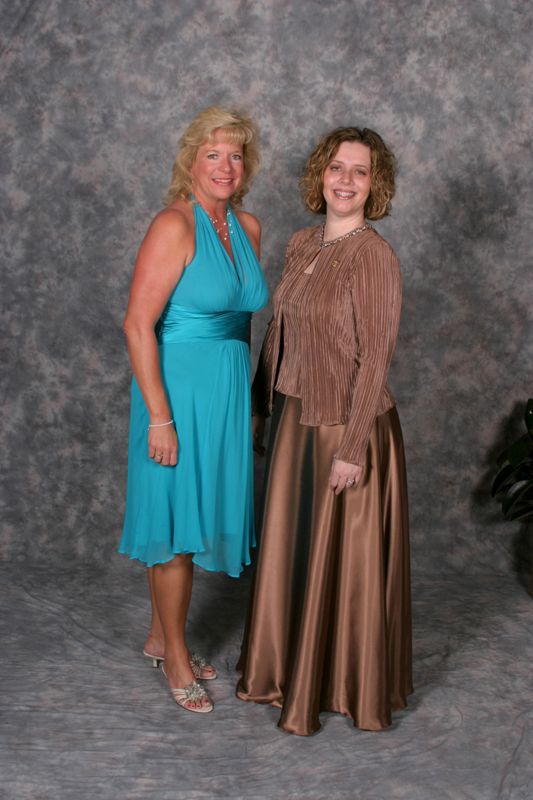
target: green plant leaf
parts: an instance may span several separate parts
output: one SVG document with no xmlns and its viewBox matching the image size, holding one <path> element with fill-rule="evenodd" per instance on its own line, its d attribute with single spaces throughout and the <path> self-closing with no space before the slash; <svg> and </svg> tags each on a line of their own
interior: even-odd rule
<svg viewBox="0 0 533 800">
<path fill-rule="evenodd" d="M 518 455 L 525 453 L 527 457 L 527 446 L 528 442 L 531 442 L 533 448 L 533 441 L 528 434 L 524 434 L 511 444 L 504 450 L 499 455 L 496 462 L 498 466 L 502 466 L 507 462 L 511 462 L 512 457 L 516 450 L 520 451 Z M 515 462 L 514 466 L 516 466 Z"/>
<path fill-rule="evenodd" d="M 515 468 L 511 464 L 507 463 L 497 474 L 493 482 L 491 490 L 492 495 L 502 502 L 504 498 L 514 485 L 520 482 L 533 480 L 533 460 L 528 458 Z"/>
<path fill-rule="evenodd" d="M 514 472 L 515 474 L 515 469 L 512 464 L 506 463 L 495 476 L 491 489 L 491 495 L 494 497 L 514 483 L 515 479 Z"/>
<path fill-rule="evenodd" d="M 529 519 L 533 519 L 533 508 L 531 504 L 526 504 L 524 505 L 519 505 L 518 507 L 514 507 L 511 513 L 505 516 L 506 521 L 525 521 Z"/>
<path fill-rule="evenodd" d="M 492 483 L 491 493 L 501 504 L 503 515 L 506 520 L 526 520 L 533 519 L 533 397 L 527 401 L 524 419 L 527 433 L 515 441 L 502 452 L 497 459 L 498 471 Z"/>
<path fill-rule="evenodd" d="M 533 437 L 533 398 L 529 398 L 527 402 L 525 414 L 525 422 L 526 428 L 529 434 Z"/>
<path fill-rule="evenodd" d="M 502 510 L 506 519 L 513 519 L 513 510 L 526 504 L 533 510 L 533 479 L 519 481 L 510 488 L 502 501 Z"/>
<path fill-rule="evenodd" d="M 533 459 L 530 457 L 526 457 L 515 469 L 515 480 L 524 480 L 533 479 Z"/>
<path fill-rule="evenodd" d="M 529 434 L 525 434 L 513 443 L 505 452 L 506 459 L 515 467 L 519 466 L 522 461 L 530 456 L 533 451 L 533 441 Z"/>
</svg>

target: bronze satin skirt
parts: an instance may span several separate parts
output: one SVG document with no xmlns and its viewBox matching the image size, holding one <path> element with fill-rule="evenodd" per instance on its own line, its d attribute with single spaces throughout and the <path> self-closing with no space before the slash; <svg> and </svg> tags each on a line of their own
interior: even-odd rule
<svg viewBox="0 0 533 800">
<path fill-rule="evenodd" d="M 395 407 L 376 419 L 370 438 L 366 465 L 359 485 L 336 496 L 327 484 L 332 460 L 343 436 L 344 425 L 311 427 L 300 425 L 301 404 L 299 399 L 277 395 L 273 414 L 262 533 L 239 669 L 243 670 L 237 689 L 238 698 L 281 707 L 280 729 L 307 736 L 320 729 L 319 712 L 338 712 L 352 719 L 356 727 L 377 731 L 391 725 L 391 710 L 405 708 L 407 695 L 412 691 L 410 585 L 407 488 L 401 427 Z"/>
</svg>

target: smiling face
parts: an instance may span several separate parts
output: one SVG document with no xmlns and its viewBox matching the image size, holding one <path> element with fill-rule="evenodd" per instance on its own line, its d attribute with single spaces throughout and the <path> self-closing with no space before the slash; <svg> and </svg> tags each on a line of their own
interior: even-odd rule
<svg viewBox="0 0 533 800">
<path fill-rule="evenodd" d="M 209 206 L 221 201 L 229 200 L 242 183 L 244 168 L 242 146 L 229 142 L 222 129 L 216 129 L 211 139 L 200 146 L 190 171 L 192 182 L 192 189 L 195 196 L 198 201 Z"/>
<path fill-rule="evenodd" d="M 329 218 L 348 220 L 352 222 L 354 227 L 364 224 L 364 210 L 371 188 L 371 150 L 367 145 L 356 141 L 344 141 L 340 145 L 334 157 L 326 167 L 323 177 L 323 195 L 327 205 L 327 214 Z"/>
</svg>

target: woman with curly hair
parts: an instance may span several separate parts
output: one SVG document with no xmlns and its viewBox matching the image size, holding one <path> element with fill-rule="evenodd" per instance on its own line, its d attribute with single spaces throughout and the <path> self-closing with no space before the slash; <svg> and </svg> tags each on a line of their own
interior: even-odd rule
<svg viewBox="0 0 533 800">
<path fill-rule="evenodd" d="M 395 159 L 379 135 L 371 130 L 346 126 L 324 135 L 308 160 L 301 186 L 304 201 L 309 211 L 326 216 L 324 224 L 295 232 L 289 243 L 283 275 L 274 296 L 274 314 L 265 339 L 253 388 L 255 446 L 261 448 L 265 415 L 272 411 L 263 529 L 241 660 L 242 676 L 237 689 L 238 698 L 281 707 L 280 727 L 287 732 L 308 736 L 320 729 L 319 712 L 332 711 L 347 715 L 359 729 L 379 730 L 391 725 L 391 710 L 404 708 L 411 687 L 411 635 L 407 493 L 402 435 L 394 400 L 386 380 L 398 333 L 401 301 L 401 279 L 397 256 L 368 221 L 386 217 L 394 193 Z"/>
<path fill-rule="evenodd" d="M 212 702 L 198 681 L 216 678 L 215 668 L 187 648 L 185 628 L 193 577 L 193 562 L 207 571 L 222 571 L 236 578 L 250 559 L 250 549 L 254 544 L 249 338 L 251 313 L 265 305 L 269 295 L 259 262 L 260 226 L 257 219 L 240 208 L 242 200 L 259 165 L 256 127 L 249 119 L 232 110 L 214 106 L 200 112 L 182 135 L 165 208 L 153 219 L 138 253 L 124 326 L 134 378 L 132 383 L 126 512 L 119 551 L 147 565 L 152 601 L 152 622 L 143 652 L 157 667 L 161 661 L 174 700 L 186 710 L 203 713 L 211 711 Z"/>
</svg>

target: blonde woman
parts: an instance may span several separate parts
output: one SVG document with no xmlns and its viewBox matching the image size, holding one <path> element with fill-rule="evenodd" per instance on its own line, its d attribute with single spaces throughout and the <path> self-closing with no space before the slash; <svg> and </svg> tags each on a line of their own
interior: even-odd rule
<svg viewBox="0 0 533 800">
<path fill-rule="evenodd" d="M 251 314 L 265 305 L 269 297 L 259 262 L 260 226 L 257 219 L 239 208 L 259 165 L 256 128 L 250 120 L 235 111 L 211 106 L 198 114 L 181 137 L 166 206 L 153 220 L 138 252 L 124 326 L 133 374 L 130 425 L 126 513 L 119 551 L 148 566 L 152 603 L 152 623 L 144 651 L 157 665 L 164 660 L 164 671 L 174 699 L 183 709 L 203 713 L 213 710 L 212 702 L 197 679 L 215 679 L 217 671 L 202 658 L 190 653 L 186 642 L 185 627 L 193 580 L 193 562 L 208 571 L 222 571 L 236 578 L 250 559 L 250 549 L 254 544 L 252 485 L 249 330 Z"/>
<path fill-rule="evenodd" d="M 379 135 L 372 130 L 346 127 L 325 134 L 309 158 L 302 183 L 304 203 L 311 212 L 326 215 L 323 224 L 296 232 L 289 243 L 283 276 L 274 296 L 274 316 L 266 337 L 254 386 L 256 445 L 261 446 L 262 417 L 273 407 L 266 499 L 258 563 L 241 663 L 243 673 L 237 692 L 239 698 L 281 707 L 279 726 L 290 734 L 309 735 L 320 729 L 320 711 L 333 711 L 346 715 L 360 728 L 377 731 L 391 724 L 391 710 L 403 708 L 411 688 L 411 636 L 407 494 L 401 427 L 386 376 L 396 343 L 401 303 L 401 276 L 395 252 L 367 221 L 380 219 L 388 213 L 394 190 L 395 159 Z"/>
</svg>

